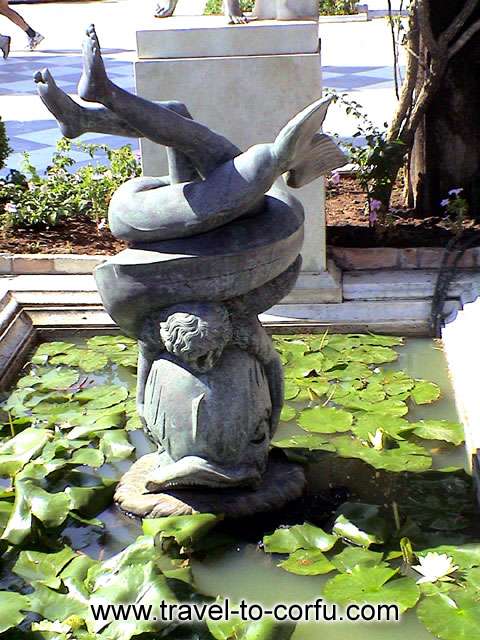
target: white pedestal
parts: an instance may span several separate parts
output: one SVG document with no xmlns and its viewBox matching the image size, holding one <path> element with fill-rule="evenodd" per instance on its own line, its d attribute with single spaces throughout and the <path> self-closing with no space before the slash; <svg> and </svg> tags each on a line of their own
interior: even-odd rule
<svg viewBox="0 0 480 640">
<path fill-rule="evenodd" d="M 178 100 L 184 102 L 195 119 L 224 135 L 242 149 L 264 142 L 271 142 L 289 119 L 306 106 L 321 97 L 321 71 L 318 38 L 318 24 L 314 21 L 270 22 L 228 27 L 220 17 L 174 17 L 160 21 L 159 29 L 137 32 L 139 59 L 135 65 L 137 94 L 151 100 Z M 308 303 L 342 301 L 341 284 L 337 273 L 328 273 L 326 260 L 324 182 L 320 179 L 293 193 L 304 205 L 306 216 L 302 277 L 291 301 Z M 141 140 L 144 175 L 165 175 L 167 171 L 166 155 L 156 144 Z"/>
</svg>

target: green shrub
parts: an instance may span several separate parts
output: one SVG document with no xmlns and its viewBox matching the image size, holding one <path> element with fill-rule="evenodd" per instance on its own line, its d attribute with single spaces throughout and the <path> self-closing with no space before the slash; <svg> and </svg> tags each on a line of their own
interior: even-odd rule
<svg viewBox="0 0 480 640">
<path fill-rule="evenodd" d="M 30 161 L 28 154 L 24 155 L 23 172 L 11 171 L 6 178 L 0 179 L 0 228 L 4 230 L 21 227 L 43 228 L 53 226 L 64 219 L 82 214 L 97 222 L 107 218 L 109 202 L 115 190 L 124 182 L 130 178 L 140 175 L 140 166 L 130 147 L 126 146 L 113 150 L 104 145 L 75 145 L 88 153 L 93 157 L 100 150 L 106 153 L 110 166 L 100 165 L 89 165 L 82 167 L 74 173 L 68 170 L 77 162 L 69 155 L 72 143 L 63 138 L 58 144 L 56 152 L 44 176 L 40 176 Z"/>
<path fill-rule="evenodd" d="M 222 0 L 208 0 L 205 10 L 205 15 L 216 14 L 221 14 L 223 11 L 223 4 Z M 255 4 L 255 0 L 241 0 L 240 4 L 243 11 L 253 11 Z"/>
<path fill-rule="evenodd" d="M 320 15 L 334 15 L 355 14 L 356 12 L 355 6 L 356 6 L 358 0 L 319 0 Z M 221 14 L 223 9 L 223 4 L 222 0 L 208 0 L 205 11 L 205 14 Z M 240 2 L 243 11 L 252 11 L 255 5 L 255 0 L 243 0 Z"/>
<path fill-rule="evenodd" d="M 8 140 L 5 129 L 5 126 L 0 117 L 0 170 L 5 166 L 5 161 L 8 156 L 12 151 L 8 144 Z"/>
</svg>

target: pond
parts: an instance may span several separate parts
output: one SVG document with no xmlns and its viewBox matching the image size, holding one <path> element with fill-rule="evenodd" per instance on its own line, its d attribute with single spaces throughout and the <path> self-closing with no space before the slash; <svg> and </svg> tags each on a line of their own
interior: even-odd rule
<svg viewBox="0 0 480 640">
<path fill-rule="evenodd" d="M 278 514 L 262 515 L 232 524 L 220 522 L 194 553 L 178 556 L 191 567 L 195 593 L 273 605 L 280 602 L 309 602 L 335 591 L 333 581 L 352 577 L 351 567 L 342 571 L 334 559 L 340 552 L 353 549 L 364 576 L 376 571 L 387 572 L 375 587 L 375 594 L 388 599 L 388 587 L 403 582 L 406 592 L 392 598 L 405 610 L 401 623 L 323 624 L 322 638 L 337 640 L 350 633 L 353 640 L 373 637 L 457 638 L 466 630 L 479 629 L 473 610 L 478 610 L 480 551 L 470 477 L 462 470 L 466 462 L 462 436 L 441 343 L 427 339 L 399 339 L 386 336 L 328 335 L 277 336 L 275 341 L 286 370 L 286 403 L 273 445 L 307 466 L 308 494 Z M 54 620 L 45 603 L 47 584 L 40 587 L 29 571 L 17 569 L 20 548 L 54 553 L 64 545 L 103 563 L 123 551 L 143 534 L 141 522 L 128 517 L 110 504 L 113 485 L 136 458 L 155 449 L 139 428 L 134 399 L 136 348 L 132 340 L 116 335 L 41 344 L 3 405 L 3 438 L 1 446 L 0 530 L 5 529 L 3 572 L 0 589 L 19 591 L 28 598 L 33 588 L 42 595 L 29 610 Z M 421 588 L 415 583 L 422 576 L 412 568 L 426 548 L 435 548 L 453 558 L 454 570 Z M 331 541 L 322 548 L 301 530 L 303 543 L 276 540 L 307 521 Z M 213 628 L 187 634 L 179 629 L 170 633 L 168 638 L 241 638 L 240 632 Z M 299 622 L 293 640 L 309 640 L 318 637 L 318 623 Z M 457 607 L 463 615 L 450 632 L 437 628 L 439 618 Z M 31 438 L 8 450 L 9 435 L 33 434 L 50 434 L 32 445 Z M 94 637 L 125 638 L 111 626 Z M 84 638 L 85 629 L 67 629 L 64 637 Z M 19 492 L 35 514 L 28 516 L 18 498 Z M 50 597 L 57 593 L 60 572 L 56 572 Z M 455 600 L 456 590 L 468 595 L 468 603 Z M 16 500 L 13 504 L 10 477 L 15 478 Z M 408 559 L 410 544 L 419 555 Z M 348 595 L 353 585 L 339 583 Z M 33 464 L 27 481 L 21 475 Z M 451 594 L 450 604 L 442 599 L 447 591 Z M 21 624 L 27 629 L 31 615 Z"/>
</svg>

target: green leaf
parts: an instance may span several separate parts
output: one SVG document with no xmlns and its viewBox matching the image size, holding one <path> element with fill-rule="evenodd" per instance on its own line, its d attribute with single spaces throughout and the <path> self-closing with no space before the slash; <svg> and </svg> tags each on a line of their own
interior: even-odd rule
<svg viewBox="0 0 480 640">
<path fill-rule="evenodd" d="M 316 549 L 300 549 L 289 555 L 288 559 L 280 563 L 278 566 L 291 573 L 299 575 L 319 575 L 328 573 L 336 568 L 322 552 Z"/>
<path fill-rule="evenodd" d="M 256 622 L 244 622 L 237 618 L 233 618 L 227 621 L 214 621 L 210 619 L 207 620 L 208 630 L 215 640 L 290 640 L 295 630 L 296 625 L 290 622 L 280 623 L 269 617 L 265 617 Z"/>
<path fill-rule="evenodd" d="M 128 389 L 122 386 L 114 385 L 99 385 L 81 391 L 75 394 L 75 400 L 82 402 L 88 402 L 88 409 L 101 409 L 111 407 L 120 403 L 128 397 Z"/>
<path fill-rule="evenodd" d="M 464 591 L 451 591 L 447 594 L 438 594 L 424 599 L 417 608 L 417 616 L 429 631 L 437 638 L 444 640 L 471 640 L 479 635 L 480 623 L 480 593 L 472 588 Z"/>
<path fill-rule="evenodd" d="M 0 445 L 0 475 L 14 475 L 28 462 L 39 455 L 46 444 L 52 435 L 47 429 L 27 428 L 16 436 L 8 440 Z"/>
<path fill-rule="evenodd" d="M 142 527 L 145 534 L 152 536 L 160 534 L 162 539 L 169 538 L 174 538 L 176 542 L 182 546 L 189 547 L 193 546 L 196 542 L 202 538 L 218 523 L 221 517 L 211 514 L 193 514 L 195 515 L 175 516 L 153 519 L 147 519 L 143 520 Z"/>
<path fill-rule="evenodd" d="M 103 434 L 100 443 L 100 449 L 103 453 L 107 461 L 110 462 L 114 460 L 122 460 L 128 458 L 134 450 L 135 448 L 129 441 L 125 431 L 121 430 L 114 430 Z"/>
<path fill-rule="evenodd" d="M 127 431 L 131 431 L 139 429 L 143 429 L 143 425 L 139 415 L 134 415 L 128 419 L 125 425 L 125 430 Z"/>
<path fill-rule="evenodd" d="M 70 388 L 79 379 L 79 373 L 74 370 L 66 368 L 56 368 L 40 376 L 41 382 L 41 388 L 49 390 L 64 390 Z"/>
<path fill-rule="evenodd" d="M 284 422 L 288 422 L 292 420 L 296 417 L 297 413 L 296 409 L 293 407 L 289 405 L 284 405 L 281 412 L 280 417 L 280 421 Z"/>
<path fill-rule="evenodd" d="M 0 591 L 0 634 L 12 628 L 16 628 L 21 623 L 25 617 L 25 614 L 21 612 L 30 610 L 30 600 L 27 596 L 12 592 Z"/>
<path fill-rule="evenodd" d="M 384 543 L 386 536 L 386 525 L 385 521 L 380 514 L 380 510 L 378 506 L 364 503 L 351 503 L 345 502 L 337 511 L 338 516 L 335 521 L 332 532 L 338 536 L 364 547 L 368 547 L 372 544 Z"/>
<path fill-rule="evenodd" d="M 355 409 L 367 412 L 400 417 L 408 413 L 408 407 L 403 401 L 394 398 L 390 398 L 376 402 L 372 402 L 362 398 L 360 393 L 334 399 L 336 403 L 351 409 Z"/>
<path fill-rule="evenodd" d="M 402 472 L 406 471 L 417 472 L 425 471 L 431 468 L 432 460 L 426 449 L 410 442 L 402 441 L 397 441 L 398 446 L 396 448 L 377 450 L 357 438 L 351 438 L 347 436 L 340 436 L 332 441 L 336 448 L 337 452 L 341 457 L 350 458 L 358 458 L 369 464 L 376 469 L 383 469 L 394 472 Z"/>
<path fill-rule="evenodd" d="M 57 553 L 46 553 L 35 551 L 21 551 L 13 568 L 13 572 L 21 577 L 27 582 L 34 583 L 38 582 L 46 586 L 56 589 L 60 588 L 60 579 L 56 576 L 75 558 L 79 556 L 69 547 L 65 547 Z"/>
<path fill-rule="evenodd" d="M 299 426 L 308 431 L 319 433 L 332 433 L 349 431 L 353 422 L 353 415 L 340 409 L 323 407 L 319 406 L 303 410 L 297 422 Z"/>
<path fill-rule="evenodd" d="M 94 468 L 97 468 L 103 465 L 105 460 L 103 452 L 90 447 L 85 447 L 75 451 L 71 458 L 71 462 L 75 464 L 83 465 L 87 465 Z"/>
<path fill-rule="evenodd" d="M 338 539 L 337 535 L 332 535 L 328 534 L 321 528 L 306 523 L 302 525 L 297 525 L 287 528 L 279 528 L 272 535 L 268 535 L 263 538 L 264 551 L 271 553 L 293 553 L 299 549 L 327 551 L 333 547 Z"/>
<path fill-rule="evenodd" d="M 300 391 L 300 386 L 293 380 L 287 379 L 285 380 L 284 397 L 285 400 L 295 399 L 298 395 Z"/>
<path fill-rule="evenodd" d="M 66 353 L 75 347 L 74 343 L 70 343 L 59 341 L 54 341 L 52 342 L 47 342 L 42 344 L 37 348 L 35 352 L 35 356 L 48 356 L 48 357 Z"/>
<path fill-rule="evenodd" d="M 416 423 L 412 423 L 411 425 L 414 429 L 413 433 L 418 437 L 429 440 L 440 440 L 452 443 L 458 445 L 462 444 L 465 440 L 464 428 L 461 424 L 444 420 L 423 420 Z"/>
<path fill-rule="evenodd" d="M 440 397 L 441 393 L 440 388 L 435 383 L 423 380 L 415 380 L 415 386 L 411 393 L 412 398 L 416 404 L 428 404 L 436 400 Z"/>
<path fill-rule="evenodd" d="M 345 573 L 334 577 L 327 582 L 323 592 L 326 599 L 341 605 L 347 605 L 351 603 L 394 604 L 398 606 L 401 612 L 414 607 L 419 598 L 420 592 L 414 580 L 410 578 L 391 579 L 397 574 L 397 570 L 382 566 L 368 567 L 357 565 L 352 569 L 351 573 Z"/>
<path fill-rule="evenodd" d="M 341 552 L 329 559 L 330 561 L 337 570 L 342 573 L 351 573 L 355 566 L 368 567 L 372 567 L 382 565 L 383 553 L 379 552 L 375 552 L 365 548 L 355 547 L 347 547 Z"/>
<path fill-rule="evenodd" d="M 80 367 L 84 371 L 88 373 L 99 371 L 106 367 L 109 361 L 106 355 L 97 351 L 88 350 L 79 348 L 75 348 L 66 353 L 50 359 L 50 363 L 54 365 L 63 364 L 70 366 Z"/>
<path fill-rule="evenodd" d="M 306 434 L 304 435 L 294 435 L 283 439 L 272 441 L 271 445 L 280 448 L 298 448 L 312 450 L 320 450 L 332 452 L 337 451 L 334 445 L 323 437 L 315 434 Z"/>
<path fill-rule="evenodd" d="M 355 416 L 355 422 L 352 428 L 353 433 L 359 438 L 368 441 L 370 434 L 374 435 L 378 429 L 382 430 L 392 438 L 403 439 L 403 436 L 414 429 L 414 426 L 406 420 L 401 418 L 386 414 L 377 413 L 360 413 Z"/>
<path fill-rule="evenodd" d="M 67 517 L 70 509 L 70 500 L 67 494 L 63 492 L 54 493 L 50 493 L 31 482 L 26 485 L 27 491 L 27 498 L 31 508 L 31 513 L 36 517 L 47 527 L 56 527 L 62 524 Z"/>
</svg>

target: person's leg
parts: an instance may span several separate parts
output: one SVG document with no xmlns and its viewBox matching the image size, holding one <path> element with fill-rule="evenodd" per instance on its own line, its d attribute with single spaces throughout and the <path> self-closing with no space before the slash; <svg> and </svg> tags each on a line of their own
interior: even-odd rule
<svg viewBox="0 0 480 640">
<path fill-rule="evenodd" d="M 87 31 L 87 36 L 84 42 L 84 70 L 79 85 L 79 96 L 87 101 L 98 102 L 105 106 L 151 141 L 177 149 L 188 157 L 202 176 L 207 176 L 221 164 L 239 155 L 241 151 L 224 137 L 209 130 L 206 126 L 171 111 L 160 104 L 152 102 L 131 94 L 117 86 L 107 77 L 100 50 L 100 46 L 93 25 Z"/>
<path fill-rule="evenodd" d="M 20 14 L 11 8 L 9 7 L 8 0 L 0 0 L 0 15 L 3 15 L 26 33 L 28 38 L 28 45 L 30 49 L 34 49 L 44 38 L 28 24 Z"/>
<path fill-rule="evenodd" d="M 3 59 L 5 59 L 9 56 L 11 40 L 10 36 L 0 34 L 0 50 L 2 53 Z"/>
<path fill-rule="evenodd" d="M 34 78 L 39 96 L 47 108 L 55 117 L 64 136 L 71 139 L 76 138 L 87 132 L 101 133 L 133 138 L 141 138 L 142 134 L 105 107 L 85 107 L 72 100 L 63 90 L 58 87 L 48 69 L 36 72 Z M 187 157 L 180 152 L 172 148 L 167 148 L 170 182 L 172 184 L 198 179 L 198 174 Z M 179 113 L 186 118 L 191 118 L 186 106 L 179 102 L 171 101 L 162 105 L 166 108 Z"/>
</svg>

